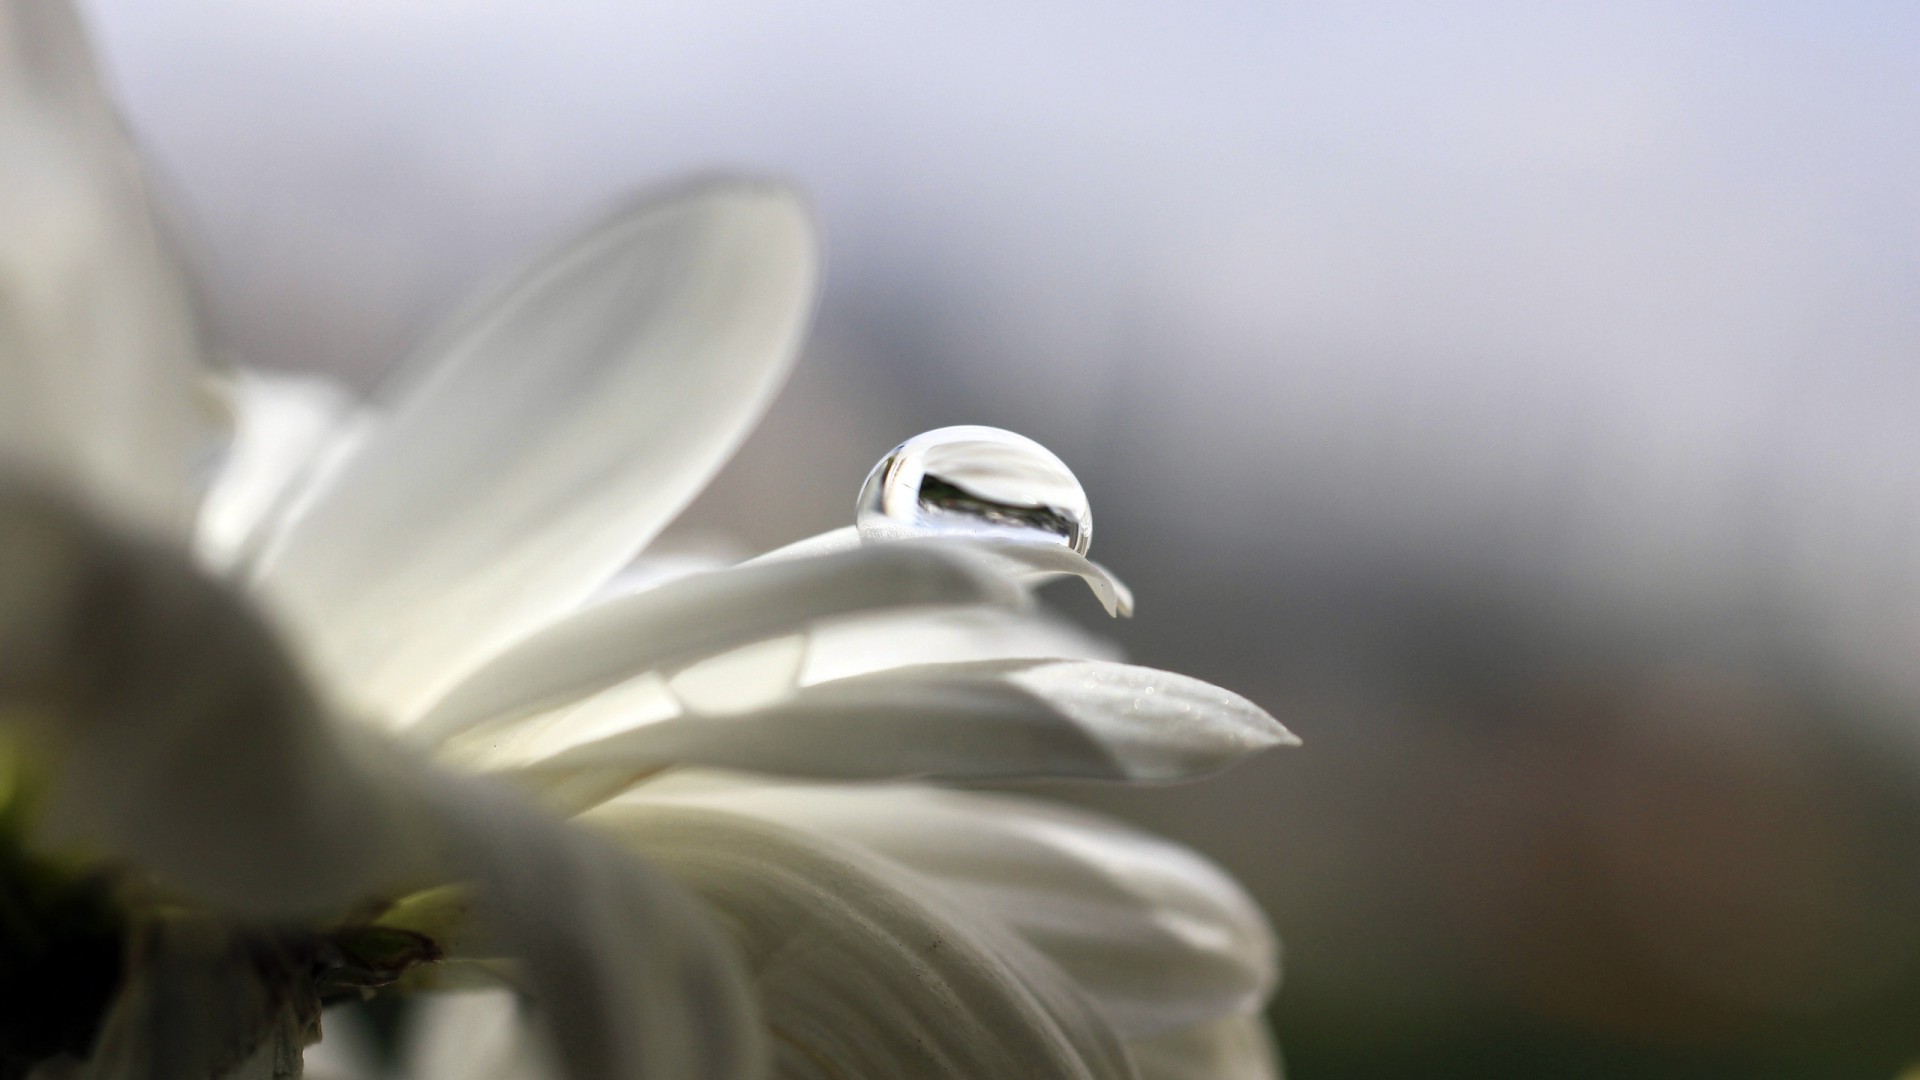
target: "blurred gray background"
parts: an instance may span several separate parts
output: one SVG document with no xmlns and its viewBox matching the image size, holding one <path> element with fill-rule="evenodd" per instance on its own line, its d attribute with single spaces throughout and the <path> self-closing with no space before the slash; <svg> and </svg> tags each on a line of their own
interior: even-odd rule
<svg viewBox="0 0 1920 1080">
<path fill-rule="evenodd" d="M 466 291 L 626 193 L 697 170 L 742 169 L 791 177 L 813 195 L 830 240 L 828 284 L 813 346 L 773 416 L 686 524 L 764 546 L 846 523 L 864 471 L 899 438 L 945 423 L 997 423 L 1048 443 L 1087 483 L 1099 523 L 1095 552 L 1139 591 L 1142 617 L 1112 628 L 1141 662 L 1206 676 L 1266 703 L 1308 743 L 1191 788 L 1067 792 L 1183 837 L 1232 867 L 1262 895 L 1288 943 L 1288 982 L 1275 1013 L 1295 1080 L 1355 1077 L 1889 1077 L 1920 1056 L 1920 66 L 1920 7 L 1897 3 L 970 3 L 577 2 L 92 0 L 87 6 L 134 125 L 194 226 L 222 340 L 249 364 L 330 371 L 364 388 Z"/>
</svg>

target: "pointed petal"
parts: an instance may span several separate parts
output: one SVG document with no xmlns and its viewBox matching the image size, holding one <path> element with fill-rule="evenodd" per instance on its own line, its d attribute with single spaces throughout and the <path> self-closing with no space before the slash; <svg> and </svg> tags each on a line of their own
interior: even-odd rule
<svg viewBox="0 0 1920 1080">
<path fill-rule="evenodd" d="M 1047 544 L 1009 542 L 987 545 L 988 549 L 1000 555 L 1016 566 L 1024 568 L 1029 578 L 1037 581 L 1062 576 L 1078 577 L 1086 583 L 1110 616 L 1131 618 L 1134 611 L 1134 599 L 1131 590 L 1105 567 L 1068 548 Z"/>
<path fill-rule="evenodd" d="M 0 429 L 0 471 L 28 470 L 42 482 L 82 490 L 99 509 L 158 533 L 184 538 L 196 500 L 194 472 L 215 449 L 224 431 L 204 385 L 203 354 L 190 288 L 176 266 L 151 215 L 135 158 L 93 69 L 80 20 L 63 0 L 23 0 L 0 6 Z"/>
<path fill-rule="evenodd" d="M 1129 1047 L 1143 1080 L 1280 1080 L 1281 1072 L 1272 1036 L 1263 1017 L 1255 1014 L 1227 1018 L 1179 1031 L 1129 1042 Z"/>
<path fill-rule="evenodd" d="M 864 788 L 736 783 L 702 789 L 695 778 L 659 782 L 642 790 L 635 799 L 725 808 L 862 846 L 930 879 L 939 893 L 967 910 L 993 918 L 1041 951 L 1088 995 L 1113 1027 L 1130 1040 L 1261 1009 L 1278 980 L 1277 948 L 1261 911 L 1228 875 L 1185 848 L 1099 818 L 1029 799 L 907 786 Z"/>
<path fill-rule="evenodd" d="M 691 764 L 802 776 L 877 778 L 917 775 L 978 778 L 1043 777 L 1165 781 L 1194 777 L 1224 767 L 1248 752 L 1298 741 L 1262 710 L 1236 695 L 1188 677 L 1152 669 L 1092 661 L 1013 660 L 907 667 L 802 688 L 783 703 L 748 715 L 720 718 L 686 715 L 654 723 L 569 749 L 538 767 L 550 771 L 623 765 Z"/>
<path fill-rule="evenodd" d="M 513 957 L 568 1076 L 578 1080 L 698 1080 L 763 1076 L 767 1050 L 764 1033 L 737 954 L 697 901 L 654 868 L 586 830 L 565 825 L 503 791 L 469 778 L 441 776 L 431 790 L 447 834 L 450 870 L 473 885 L 476 921 L 490 936 L 469 944 L 481 955 Z"/>
<path fill-rule="evenodd" d="M 814 296 L 816 251 L 810 220 L 791 194 L 769 185 L 722 181 L 627 212 L 563 249 L 443 333 L 414 360 L 385 420 L 371 431 L 261 560 L 260 583 L 306 635 L 325 664 L 360 699 L 391 715 L 412 712 L 485 656 L 583 601 L 690 500 L 738 445 L 780 384 L 800 341 Z"/>
<path fill-rule="evenodd" d="M 835 555 L 693 575 L 584 609 L 523 641 L 486 664 L 437 703 L 413 726 L 414 738 L 431 745 L 483 721 L 500 721 L 567 704 L 647 672 L 802 630 L 813 620 L 873 608 L 981 603 L 1016 604 L 1019 590 L 983 567 L 977 556 L 951 545 L 863 547 Z"/>
<path fill-rule="evenodd" d="M 229 589 L 197 573 L 176 550 L 126 539 L 51 499 L 0 485 L 0 717 L 28 746 L 52 787 L 41 825 L 57 842 L 84 842 L 104 856 L 144 866 L 170 885 L 232 909 L 259 915 L 311 914 L 405 877 L 421 864 L 423 842 L 400 757 L 362 745 L 367 733 L 330 723 L 265 625 Z"/>
<path fill-rule="evenodd" d="M 632 805 L 602 808 L 587 817 L 659 863 L 718 912 L 746 957 L 774 1042 L 775 1072 L 782 1076 L 860 1078 L 1125 1077 L 1133 1074 L 1114 1036 L 1052 965 L 1011 936 L 969 919 L 899 870 L 852 847 L 737 815 L 706 810 Z"/>
</svg>

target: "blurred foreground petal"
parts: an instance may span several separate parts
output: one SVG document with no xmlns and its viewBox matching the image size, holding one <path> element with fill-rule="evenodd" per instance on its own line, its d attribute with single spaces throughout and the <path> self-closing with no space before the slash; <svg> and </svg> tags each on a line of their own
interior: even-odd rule
<svg viewBox="0 0 1920 1080">
<path fill-rule="evenodd" d="M 172 886 L 241 913 L 284 915 L 319 912 L 406 879 L 429 858 L 401 759 L 364 745 L 365 733 L 330 722 L 263 622 L 234 593 L 196 571 L 181 553 L 116 534 L 49 496 L 0 486 L 0 719 L 27 741 L 51 788 L 42 826 L 51 842 L 81 843 L 109 858 L 144 867 Z"/>
<path fill-rule="evenodd" d="M 11 0 L 0 7 L 0 471 L 29 470 L 39 482 L 71 486 L 101 510 L 157 533 L 183 538 L 193 523 L 196 473 L 208 463 L 225 431 L 204 381 L 203 352 L 191 293 L 151 215 L 134 154 L 96 78 L 78 16 L 63 0 Z"/>
<path fill-rule="evenodd" d="M 1278 1080 L 1281 1075 L 1273 1039 L 1263 1016 L 1257 1013 L 1229 1018 L 1128 1043 L 1142 1080 Z"/>
</svg>

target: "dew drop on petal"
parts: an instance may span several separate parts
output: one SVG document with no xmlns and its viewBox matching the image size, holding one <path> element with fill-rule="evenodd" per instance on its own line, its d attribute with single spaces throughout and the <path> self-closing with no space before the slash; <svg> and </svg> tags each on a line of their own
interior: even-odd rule
<svg viewBox="0 0 1920 1080">
<path fill-rule="evenodd" d="M 1089 550 L 1092 528 L 1090 508 L 1081 484 L 1059 458 L 1035 441 L 1006 430 L 982 426 L 955 426 L 928 431 L 897 446 L 876 465 L 864 483 L 857 504 L 856 527 L 864 540 L 887 540 L 921 536 L 968 536 L 1063 546 L 1083 556 Z"/>
</svg>

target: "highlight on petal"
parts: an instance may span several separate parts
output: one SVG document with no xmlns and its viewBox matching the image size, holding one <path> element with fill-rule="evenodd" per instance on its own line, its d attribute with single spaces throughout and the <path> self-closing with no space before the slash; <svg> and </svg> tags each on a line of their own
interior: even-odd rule
<svg viewBox="0 0 1920 1080">
<path fill-rule="evenodd" d="M 1086 992 L 1110 1025 L 1129 1040 L 1259 1011 L 1278 980 L 1277 946 L 1260 910 L 1226 873 L 1180 846 L 1093 816 L 1030 799 L 903 785 L 867 787 L 759 783 L 691 772 L 655 782 L 628 797 L 630 801 L 716 807 L 858 845 L 927 878 L 938 893 L 971 913 L 996 920 L 1040 951 Z"/>
<path fill-rule="evenodd" d="M 367 421 L 366 412 L 343 389 L 324 379 L 238 371 L 228 380 L 227 397 L 234 413 L 234 431 L 217 476 L 200 507 L 194 547 L 202 565 L 223 572 L 242 562 L 268 522 L 291 509 L 297 492 L 333 463 Z"/>
<path fill-rule="evenodd" d="M 803 334 L 815 293 L 817 248 L 809 217 L 790 192 L 761 182 L 718 181 L 627 211 L 550 256 L 445 330 L 409 362 L 381 421 L 323 481 L 259 558 L 258 583 L 308 641 L 327 672 L 364 702 L 391 716 L 414 712 L 484 657 L 580 603 L 677 514 L 731 454 L 781 384 Z"/>
<path fill-rule="evenodd" d="M 324 911 L 407 879 L 431 858 L 406 773 L 407 757 L 365 746 L 366 732 L 331 722 L 261 620 L 234 593 L 190 567 L 181 552 L 119 536 L 53 498 L 0 486 L 0 719 L 26 747 L 51 790 L 36 823 L 48 844 L 70 843 L 151 871 L 167 885 L 240 914 L 287 917 Z"/>
<path fill-rule="evenodd" d="M 577 1080 L 727 1080 L 763 1076 L 767 1053 L 763 1026 L 737 952 L 699 903 L 660 871 L 587 830 L 574 828 L 483 782 L 442 775 L 430 789 L 448 842 L 448 869 L 472 887 L 477 933 L 462 946 L 481 957 L 510 955 L 567 1075 Z"/>
<path fill-rule="evenodd" d="M 430 745 L 484 721 L 512 719 L 576 701 L 639 675 L 800 631 L 816 619 L 876 608 L 976 604 L 1014 605 L 1021 601 L 1019 590 L 983 566 L 977 555 L 950 545 L 927 545 L 861 548 L 839 554 L 691 575 L 582 609 L 493 658 L 429 709 L 412 727 L 414 738 Z"/>
<path fill-rule="evenodd" d="M 205 385 L 204 355 L 193 296 L 150 212 L 136 159 L 94 71 L 79 17 L 64 0 L 21 0 L 0 5 L 0 266 L 0 472 L 27 472 L 39 482 L 80 490 L 98 510 L 157 534 L 183 539 L 192 523 L 199 470 L 225 435 L 223 420 Z"/>
<path fill-rule="evenodd" d="M 866 1078 L 1120 1078 L 1134 1075 L 1117 1037 L 1048 960 L 991 924 L 976 922 L 886 862 L 848 845 L 723 811 L 633 804 L 604 807 L 584 818 L 663 867 L 716 911 L 744 956 L 770 1031 L 775 1075 Z"/>
<path fill-rule="evenodd" d="M 574 747 L 534 768 L 551 772 L 624 766 L 689 764 L 802 776 L 877 778 L 919 775 L 978 778 L 1043 777 L 1162 781 L 1191 778 L 1223 767 L 1252 751 L 1297 741 L 1266 713 L 1239 696 L 1186 676 L 1122 664 L 1072 660 L 1007 660 L 905 667 L 804 687 L 778 705 L 741 716 L 718 718 L 683 714 Z"/>
</svg>

